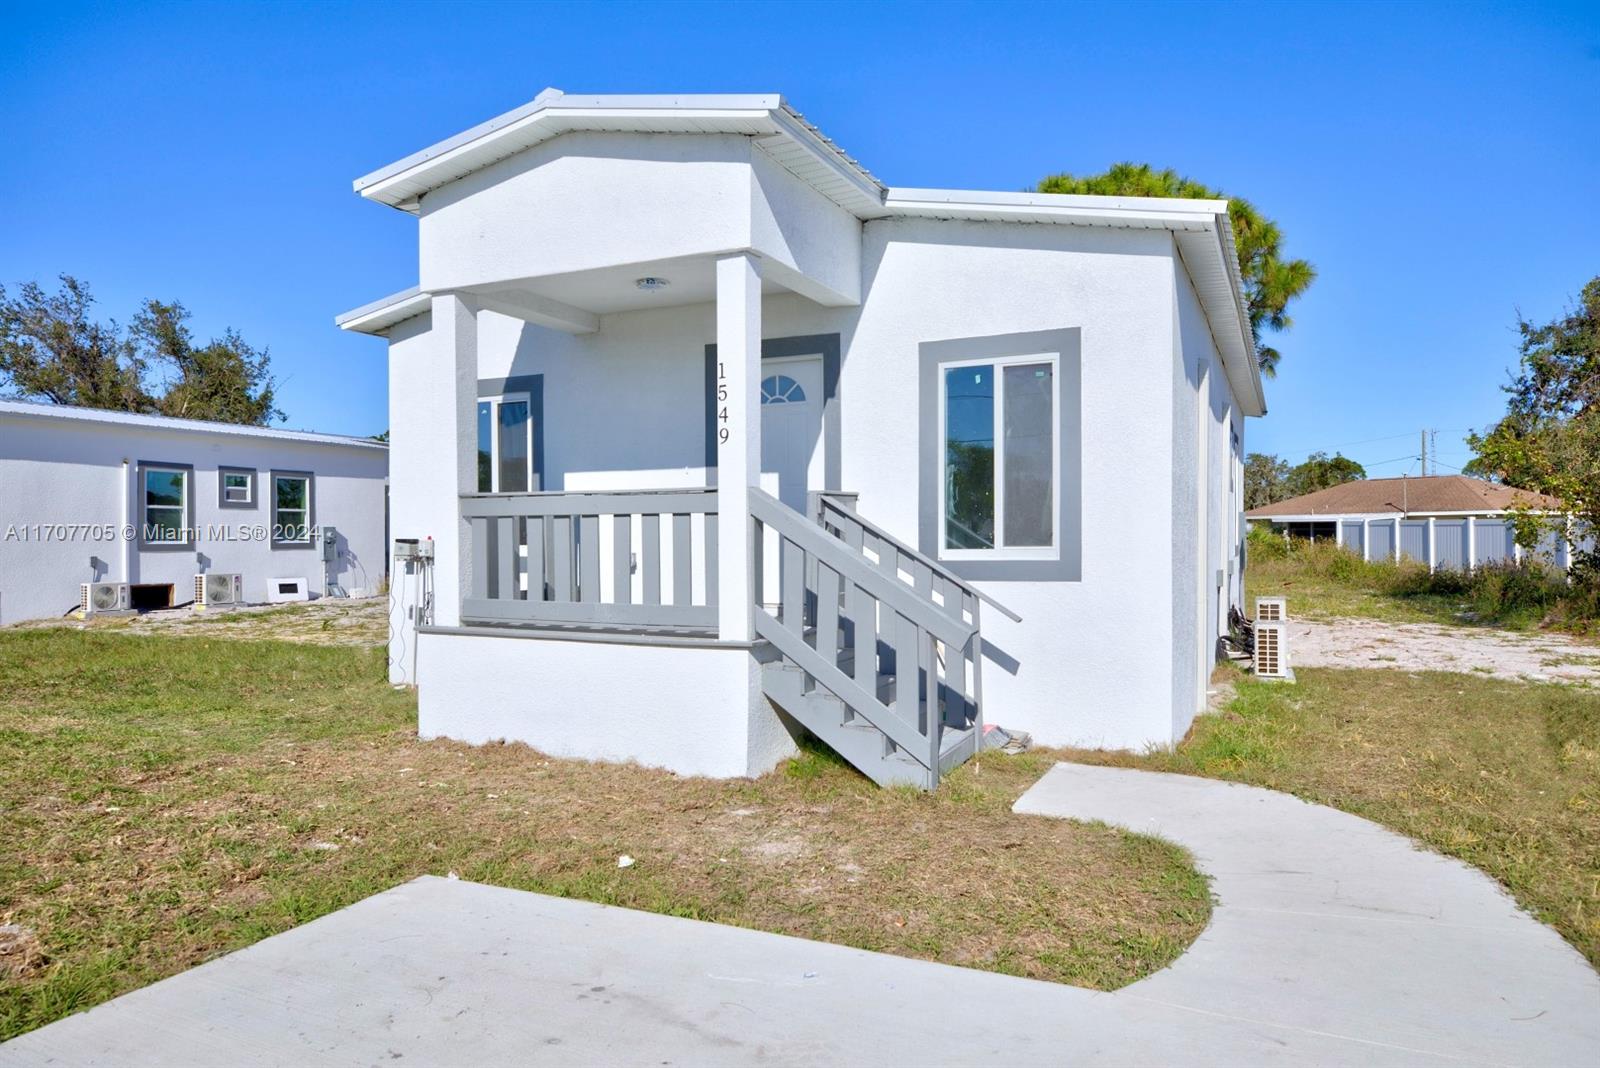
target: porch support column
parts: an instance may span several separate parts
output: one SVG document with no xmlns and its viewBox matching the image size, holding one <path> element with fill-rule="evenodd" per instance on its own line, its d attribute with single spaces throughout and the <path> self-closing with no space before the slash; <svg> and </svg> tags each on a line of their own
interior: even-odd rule
<svg viewBox="0 0 1600 1068">
<path fill-rule="evenodd" d="M 436 625 L 460 626 L 461 599 L 471 583 L 470 534 L 460 515 L 460 495 L 477 491 L 476 452 L 476 413 L 478 366 L 478 307 L 458 293 L 436 293 L 431 300 L 431 335 L 438 341 L 428 387 L 439 402 L 437 410 L 440 424 L 434 433 L 442 451 L 428 493 L 436 502 L 437 525 L 430 532 L 435 540 L 433 619 Z"/>
<path fill-rule="evenodd" d="M 749 641 L 753 637 L 752 618 L 753 606 L 752 583 L 753 551 L 748 487 L 759 485 L 761 449 L 759 399 L 761 332 L 761 284 L 759 263 L 748 253 L 721 257 L 716 264 L 716 365 L 713 380 L 713 432 L 717 446 L 718 533 L 717 550 L 718 630 L 721 641 Z"/>
</svg>

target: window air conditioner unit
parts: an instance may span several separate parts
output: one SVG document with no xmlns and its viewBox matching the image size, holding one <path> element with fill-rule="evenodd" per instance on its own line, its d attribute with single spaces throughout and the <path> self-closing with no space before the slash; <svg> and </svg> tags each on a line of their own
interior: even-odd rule
<svg viewBox="0 0 1600 1068">
<path fill-rule="evenodd" d="M 215 605 L 234 604 L 242 604 L 244 600 L 242 575 L 235 573 L 208 573 L 194 575 L 194 608 L 201 609 Z"/>
<path fill-rule="evenodd" d="M 1264 620 L 1258 618 L 1254 626 L 1253 672 L 1259 678 L 1290 680 L 1294 677 L 1289 664 L 1287 622 L 1282 620 Z"/>
<path fill-rule="evenodd" d="M 102 582 L 80 584 L 80 609 L 85 616 L 104 612 L 119 612 L 132 610 L 129 583 Z"/>
<path fill-rule="evenodd" d="M 1288 619 L 1286 597 L 1257 597 L 1255 603 L 1255 620 L 1261 622 L 1282 621 Z"/>
</svg>

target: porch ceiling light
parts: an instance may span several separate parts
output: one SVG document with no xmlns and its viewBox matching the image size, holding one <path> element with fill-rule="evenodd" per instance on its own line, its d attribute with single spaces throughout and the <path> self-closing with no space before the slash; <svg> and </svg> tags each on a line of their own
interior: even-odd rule
<svg viewBox="0 0 1600 1068">
<path fill-rule="evenodd" d="M 655 292 L 663 290 L 670 285 L 670 281 L 665 278 L 653 276 L 645 276 L 637 279 L 635 283 L 638 289 L 648 292 Z"/>
</svg>

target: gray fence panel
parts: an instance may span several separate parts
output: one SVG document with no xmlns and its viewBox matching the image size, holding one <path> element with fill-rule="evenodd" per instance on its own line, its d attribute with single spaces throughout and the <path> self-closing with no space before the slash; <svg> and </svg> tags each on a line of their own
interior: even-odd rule
<svg viewBox="0 0 1600 1068">
<path fill-rule="evenodd" d="M 1400 547 L 1401 555 L 1422 563 L 1428 563 L 1428 521 L 1408 520 L 1401 523 L 1401 540 Z"/>
<path fill-rule="evenodd" d="M 1391 520 L 1371 521 L 1368 527 L 1370 539 L 1369 559 L 1376 561 L 1393 559 L 1395 548 L 1395 521 Z"/>
<path fill-rule="evenodd" d="M 1434 567 L 1462 570 L 1467 566 L 1467 519 L 1452 520 L 1440 519 L 1435 521 L 1434 531 L 1435 549 L 1437 556 Z"/>
<path fill-rule="evenodd" d="M 1474 520 L 1475 554 L 1474 565 L 1506 562 L 1514 557 L 1514 529 L 1511 523 L 1501 520 L 1481 520 Z"/>
<path fill-rule="evenodd" d="M 1359 555 L 1363 552 L 1363 523 L 1359 521 L 1345 521 L 1341 524 L 1343 545 L 1347 549 Z"/>
</svg>

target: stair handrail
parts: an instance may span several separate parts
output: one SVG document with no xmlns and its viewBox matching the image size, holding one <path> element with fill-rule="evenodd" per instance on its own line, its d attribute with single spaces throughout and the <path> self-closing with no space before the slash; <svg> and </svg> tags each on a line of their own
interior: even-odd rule
<svg viewBox="0 0 1600 1068">
<path fill-rule="evenodd" d="M 815 518 L 820 523 L 824 517 L 820 513 L 822 509 L 829 509 L 858 524 L 878 538 L 891 544 L 901 553 L 928 567 L 931 571 L 959 589 L 992 606 L 1014 622 L 1021 623 L 1022 617 L 1004 604 L 955 574 L 935 560 L 906 544 L 876 524 L 839 502 L 838 496 L 853 496 L 822 491 L 815 494 L 819 513 Z"/>
</svg>

